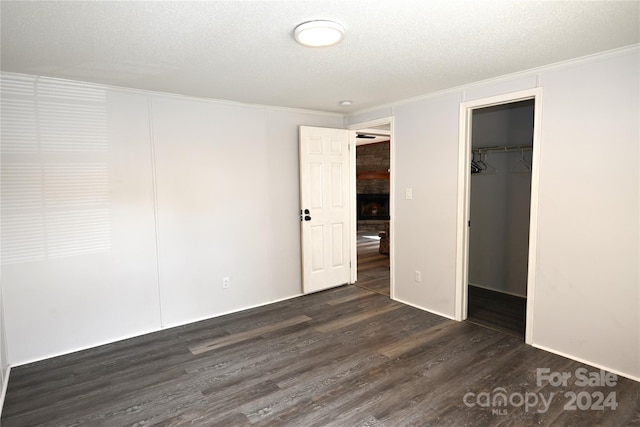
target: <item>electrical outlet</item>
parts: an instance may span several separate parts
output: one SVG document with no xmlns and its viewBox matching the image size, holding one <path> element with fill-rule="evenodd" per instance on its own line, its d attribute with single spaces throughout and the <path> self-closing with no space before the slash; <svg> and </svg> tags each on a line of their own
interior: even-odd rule
<svg viewBox="0 0 640 427">
<path fill-rule="evenodd" d="M 411 200 L 413 196 L 412 193 L 412 188 L 406 188 L 405 191 L 405 197 L 407 200 Z"/>
<path fill-rule="evenodd" d="M 223 289 L 226 289 L 230 287 L 230 277 L 224 277 L 222 280 L 222 285 Z"/>
<path fill-rule="evenodd" d="M 416 270 L 415 273 L 415 281 L 417 282 L 421 282 L 421 272 Z"/>
</svg>

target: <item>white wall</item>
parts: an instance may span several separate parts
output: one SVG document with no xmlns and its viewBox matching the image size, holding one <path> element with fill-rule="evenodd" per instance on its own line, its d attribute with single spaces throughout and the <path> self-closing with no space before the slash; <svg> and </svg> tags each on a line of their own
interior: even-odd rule
<svg viewBox="0 0 640 427">
<path fill-rule="evenodd" d="M 2 195 L 2 284 L 7 332 L 8 362 L 15 365 L 277 300 L 300 294 L 297 129 L 300 124 L 341 127 L 342 116 L 252 107 L 115 89 L 29 76 L 3 74 Z M 221 277 L 230 275 L 232 288 L 222 291 Z"/>
<path fill-rule="evenodd" d="M 4 388 L 5 383 L 7 379 L 8 363 L 6 348 L 6 330 L 4 318 L 4 312 L 2 296 L 1 287 L 0 289 L 0 396 L 2 396 L 2 392 Z M 0 400 L 0 413 L 1 413 L 3 402 L 3 400 Z"/>
<path fill-rule="evenodd" d="M 640 287 L 639 266 L 640 254 L 639 201 L 640 179 L 639 175 L 640 55 L 637 49 L 625 54 L 582 65 L 549 71 L 541 74 L 540 79 L 544 92 L 542 134 L 543 144 L 541 153 L 537 282 L 535 297 L 534 342 L 538 345 L 631 375 L 640 380 Z"/>
<path fill-rule="evenodd" d="M 455 281 L 456 229 L 458 130 L 458 110 L 462 97 L 462 93 L 452 93 L 396 106 L 394 110 L 395 161 L 391 168 L 396 172 L 395 194 L 399 195 L 395 202 L 395 214 L 392 218 L 395 226 L 395 262 L 394 295 L 396 299 L 452 318 L 454 311 L 453 285 Z M 422 273 L 422 282 L 414 282 L 416 269 Z M 406 188 L 412 188 L 412 200 L 404 198 Z"/>
<path fill-rule="evenodd" d="M 211 103 L 186 100 L 153 98 L 153 129 L 157 177 L 159 242 L 163 320 L 165 325 L 175 325 L 195 319 L 209 317 L 214 313 L 236 310 L 271 300 L 271 290 L 268 284 L 269 217 L 268 140 L 262 137 L 266 132 L 263 114 L 259 109 L 237 106 L 228 106 L 223 109 Z M 231 288 L 222 290 L 222 277 L 231 277 Z"/>
<path fill-rule="evenodd" d="M 542 138 L 540 150 L 539 214 L 533 332 L 534 345 L 640 380 L 639 195 L 639 48 L 635 48 L 535 71 L 499 81 L 481 84 L 394 105 L 396 158 L 393 167 L 396 172 L 395 253 L 395 295 L 400 300 L 453 318 L 456 292 L 455 274 L 456 210 L 459 102 L 542 86 L 544 93 L 542 99 Z M 404 189 L 413 187 L 413 200 L 405 200 Z M 414 270 L 422 271 L 422 282 L 414 282 Z"/>
<path fill-rule="evenodd" d="M 521 171 L 511 172 L 511 168 L 521 159 L 521 152 L 491 152 L 487 158 L 487 163 L 498 169 L 497 173 L 480 173 L 471 175 L 470 213 L 471 225 L 469 232 L 469 265 L 468 274 L 470 284 L 526 298 L 527 284 L 527 275 L 531 173 Z M 531 164 L 531 151 L 526 151 L 524 155 L 526 163 Z"/>
<path fill-rule="evenodd" d="M 2 98 L 2 287 L 4 302 L 9 362 L 14 365 L 158 329 L 160 322 L 158 298 L 152 175 L 147 100 L 143 95 L 117 92 L 71 82 L 62 82 L 26 76 L 3 77 Z"/>
<path fill-rule="evenodd" d="M 163 326 L 171 326 L 300 294 L 299 188 L 297 150 L 297 129 L 300 124 L 341 125 L 341 117 L 264 110 L 240 105 L 219 105 L 212 102 L 153 97 L 153 135 L 157 181 L 159 238 L 159 260 Z M 222 289 L 222 277 L 230 277 L 230 289 Z"/>
</svg>

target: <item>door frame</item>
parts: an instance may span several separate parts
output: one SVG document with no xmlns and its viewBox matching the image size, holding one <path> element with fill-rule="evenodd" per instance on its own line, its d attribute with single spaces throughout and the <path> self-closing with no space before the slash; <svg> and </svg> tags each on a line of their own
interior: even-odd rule
<svg viewBox="0 0 640 427">
<path fill-rule="evenodd" d="M 351 124 L 346 127 L 355 134 L 358 130 L 389 124 L 390 130 L 390 187 L 389 202 L 390 224 L 390 237 L 389 241 L 390 249 L 390 299 L 394 300 L 395 266 L 395 189 L 395 151 L 394 120 L 393 116 Z M 351 234 L 352 241 L 351 248 L 351 284 L 357 281 L 357 205 L 356 201 L 357 197 L 356 180 L 356 138 L 352 137 L 353 148 L 350 153 L 351 193 L 352 206 L 351 211 L 351 221 L 352 225 Z"/>
<path fill-rule="evenodd" d="M 477 109 L 527 100 L 534 99 L 534 121 L 532 165 L 530 216 L 527 285 L 526 323 L 525 340 L 527 344 L 533 344 L 534 295 L 535 297 L 538 225 L 539 186 L 540 166 L 542 102 L 542 89 L 541 87 L 460 103 L 459 126 L 458 185 L 457 237 L 456 250 L 456 278 L 455 319 L 461 321 L 467 319 L 468 303 L 468 272 L 469 242 L 470 194 L 470 176 L 472 117 L 473 110 Z"/>
</svg>

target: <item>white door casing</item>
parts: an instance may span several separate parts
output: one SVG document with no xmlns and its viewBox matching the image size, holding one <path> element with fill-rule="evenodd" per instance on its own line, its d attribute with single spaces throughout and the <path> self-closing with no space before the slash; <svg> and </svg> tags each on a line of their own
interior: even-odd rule
<svg viewBox="0 0 640 427">
<path fill-rule="evenodd" d="M 395 167 L 393 166 L 395 161 L 395 139 L 393 136 L 394 120 L 394 116 L 387 117 L 355 123 L 348 126 L 348 129 L 356 133 L 359 131 L 365 131 L 375 127 L 374 133 L 380 131 L 379 127 L 383 127 L 388 126 L 388 135 L 390 139 L 390 187 L 389 198 L 390 226 L 390 252 L 389 256 L 390 266 L 390 298 L 394 300 L 395 290 L 394 282 L 395 260 L 395 245 L 394 241 L 395 233 L 395 203 L 394 199 L 395 191 Z M 357 277 L 358 264 L 357 253 L 357 208 L 353 205 L 352 214 L 352 239 L 351 244 L 352 258 L 352 272 L 351 283 L 357 283 Z M 356 153 L 358 142 L 357 144 L 354 138 L 350 158 L 351 163 L 352 193 L 351 200 L 355 203 L 357 197 L 356 182 Z"/>
<path fill-rule="evenodd" d="M 526 321 L 525 342 L 533 345 L 533 324 L 535 304 L 534 300 L 536 279 L 539 183 L 539 170 L 541 145 L 541 121 L 542 87 L 536 88 L 460 103 L 459 140 L 458 195 L 456 262 L 456 280 L 455 319 L 460 321 L 467 319 L 468 301 L 467 289 L 468 283 L 468 266 L 469 232 L 468 226 L 470 217 L 470 177 L 472 110 L 482 108 L 530 99 L 534 99 L 534 127 L 532 161 L 531 191 L 527 286 Z"/>
<path fill-rule="evenodd" d="M 350 211 L 351 206 L 349 145 L 352 133 L 350 130 L 301 126 L 299 130 L 300 160 L 301 212 L 303 293 L 310 293 L 349 283 L 351 275 L 350 257 L 351 235 Z"/>
</svg>

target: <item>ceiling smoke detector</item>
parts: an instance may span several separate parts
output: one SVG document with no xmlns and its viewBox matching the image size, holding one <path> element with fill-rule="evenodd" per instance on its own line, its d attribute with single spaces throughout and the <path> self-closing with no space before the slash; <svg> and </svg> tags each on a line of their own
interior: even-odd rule
<svg viewBox="0 0 640 427">
<path fill-rule="evenodd" d="M 309 47 L 326 47 L 335 45 L 342 41 L 344 34 L 344 27 L 336 22 L 325 20 L 316 20 L 303 23 L 297 26 L 294 31 L 294 38 L 301 45 Z"/>
</svg>

